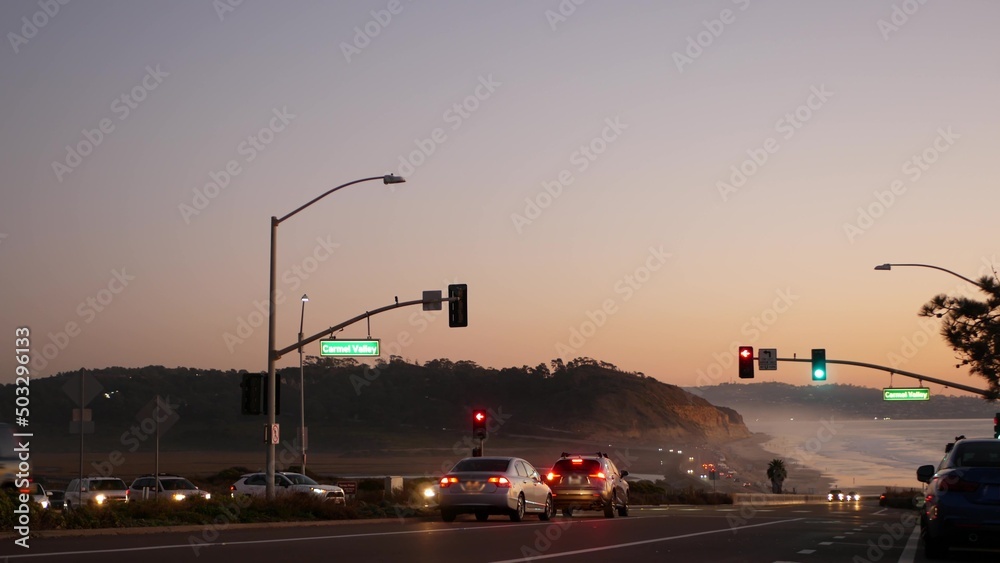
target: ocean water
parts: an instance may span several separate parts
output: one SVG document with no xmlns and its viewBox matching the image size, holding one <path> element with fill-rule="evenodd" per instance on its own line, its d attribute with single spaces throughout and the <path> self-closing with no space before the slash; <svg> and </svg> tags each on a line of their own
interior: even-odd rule
<svg viewBox="0 0 1000 563">
<path fill-rule="evenodd" d="M 835 418 L 820 421 L 776 420 L 745 422 L 751 431 L 765 433 L 771 437 L 762 446 L 785 460 L 792 474 L 796 463 L 816 469 L 833 479 L 840 488 L 854 488 L 867 492 L 886 486 L 920 488 L 923 484 L 916 480 L 916 467 L 926 464 L 936 465 L 943 458 L 945 445 L 961 434 L 969 438 L 992 436 L 992 419 L 899 420 L 895 419 L 859 420 L 839 420 Z"/>
</svg>

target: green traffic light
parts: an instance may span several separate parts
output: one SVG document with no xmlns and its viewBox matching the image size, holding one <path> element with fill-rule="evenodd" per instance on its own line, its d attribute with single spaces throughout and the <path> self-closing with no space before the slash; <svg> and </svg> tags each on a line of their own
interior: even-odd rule
<svg viewBox="0 0 1000 563">
<path fill-rule="evenodd" d="M 825 380 L 826 376 L 824 371 L 819 369 L 818 369 L 814 371 L 813 375 L 813 379 L 816 380 Z"/>
<path fill-rule="evenodd" d="M 812 363 L 812 381 L 826 381 L 826 353 L 825 349 L 813 349 L 811 361 Z"/>
</svg>

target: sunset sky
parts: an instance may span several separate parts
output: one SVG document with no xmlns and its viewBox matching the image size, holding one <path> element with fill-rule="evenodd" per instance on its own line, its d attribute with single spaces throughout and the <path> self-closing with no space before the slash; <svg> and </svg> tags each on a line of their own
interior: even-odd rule
<svg viewBox="0 0 1000 563">
<path fill-rule="evenodd" d="M 881 364 L 984 388 L 985 382 L 961 369 L 933 323 L 917 316 L 920 306 L 938 293 L 976 292 L 956 277 L 926 267 L 873 271 L 884 262 L 932 264 L 974 279 L 999 265 L 997 155 L 1000 150 L 1000 3 L 984 1 L 920 2 L 913 0 L 813 2 L 755 0 L 576 2 L 253 1 L 2 2 L 0 161 L 0 312 L 8 349 L 1 383 L 13 382 L 15 327 L 30 326 L 35 378 L 81 368 L 157 365 L 266 370 L 269 223 L 339 184 L 392 172 L 406 177 L 406 184 L 361 183 L 334 193 L 280 225 L 278 232 L 278 347 L 295 342 L 305 292 L 305 333 L 313 334 L 358 314 L 458 282 L 469 285 L 469 327 L 449 329 L 446 315 L 405 308 L 371 318 L 371 337 L 382 339 L 382 352 L 421 362 L 442 357 L 500 368 L 587 356 L 682 386 L 736 381 L 736 346 L 777 348 L 780 358 L 825 347 L 828 358 Z M 829 382 L 888 388 L 891 378 L 882 372 L 831 365 Z M 809 384 L 807 364 L 782 363 L 755 380 Z M 366 338 L 364 321 L 339 333 L 340 338 Z M 916 381 L 895 376 L 895 386 L 916 386 Z M 298 365 L 292 353 L 278 367 Z"/>
</svg>

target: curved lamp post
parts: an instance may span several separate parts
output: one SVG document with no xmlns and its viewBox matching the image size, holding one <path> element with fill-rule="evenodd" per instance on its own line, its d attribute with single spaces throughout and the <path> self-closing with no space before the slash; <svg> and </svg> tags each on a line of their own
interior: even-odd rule
<svg viewBox="0 0 1000 563">
<path fill-rule="evenodd" d="M 268 357 L 267 384 L 266 473 L 266 497 L 270 500 L 275 498 L 274 484 L 275 472 L 275 444 L 277 436 L 275 430 L 275 396 L 276 384 L 275 363 L 278 358 L 275 347 L 276 325 L 276 249 L 277 228 L 280 224 L 321 199 L 345 187 L 367 181 L 382 180 L 384 184 L 394 184 L 406 182 L 404 178 L 391 174 L 365 178 L 346 183 L 333 188 L 280 218 L 272 216 L 270 220 L 269 308 L 268 325 Z"/>
<path fill-rule="evenodd" d="M 890 270 L 894 266 L 899 267 L 903 266 L 916 267 L 924 267 L 939 270 L 948 273 L 982 289 L 982 286 L 978 283 L 957 273 L 947 269 L 932 265 L 924 264 L 895 264 L 885 263 L 874 267 L 874 270 Z"/>
</svg>

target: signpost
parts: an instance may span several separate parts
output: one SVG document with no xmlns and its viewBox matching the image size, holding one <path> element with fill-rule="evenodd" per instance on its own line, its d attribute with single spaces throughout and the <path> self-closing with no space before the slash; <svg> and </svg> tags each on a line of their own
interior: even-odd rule
<svg viewBox="0 0 1000 563">
<path fill-rule="evenodd" d="M 883 401 L 924 401 L 929 400 L 930 394 L 929 388 L 883 388 Z"/>
<path fill-rule="evenodd" d="M 380 339 L 358 340 L 341 340 L 321 340 L 321 356 L 348 357 L 378 357 L 380 354 Z"/>
</svg>

